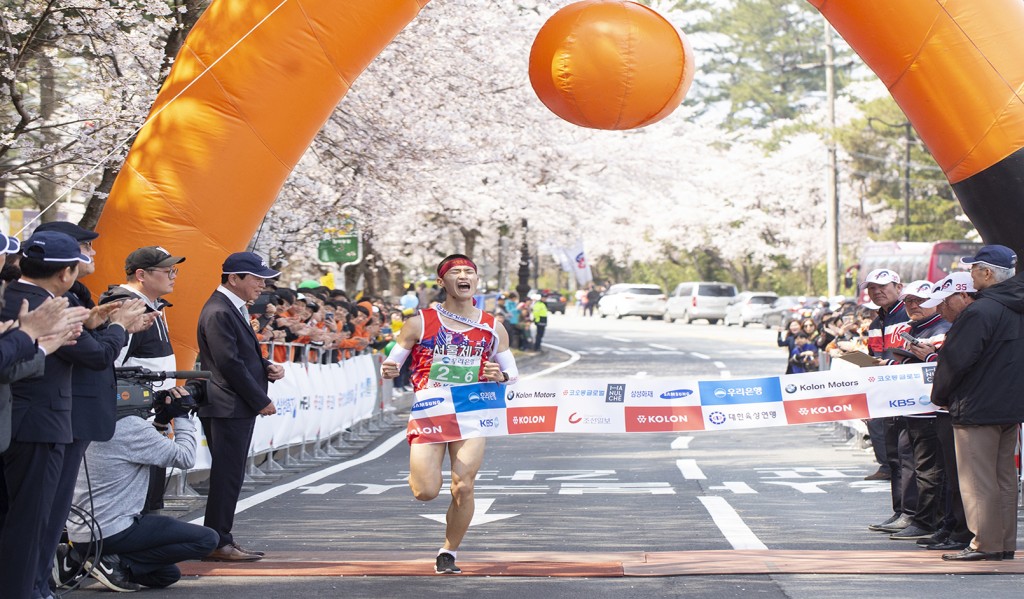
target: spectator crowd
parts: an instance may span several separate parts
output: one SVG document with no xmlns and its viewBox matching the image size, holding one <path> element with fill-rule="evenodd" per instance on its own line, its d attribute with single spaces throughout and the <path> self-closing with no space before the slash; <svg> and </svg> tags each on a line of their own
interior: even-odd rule
<svg viewBox="0 0 1024 599">
<path fill-rule="evenodd" d="M 825 304 L 788 322 L 778 334 L 778 345 L 788 350 L 787 374 L 824 369 L 823 362 L 855 352 L 869 355 L 869 365 L 934 364 L 934 381 L 930 397 L 921 398 L 921 404 L 934 409 L 911 415 L 870 419 L 866 424 L 879 469 L 865 478 L 889 481 L 892 512 L 886 519 L 867 527 L 895 541 L 913 541 L 922 548 L 944 552 L 942 558 L 949 561 L 998 561 L 1015 558 L 1020 475 L 1016 459 L 1024 413 L 1024 400 L 1019 391 L 1024 381 L 1024 275 L 1016 274 L 1017 255 L 1008 247 L 989 244 L 961 262 L 964 268 L 936 282 L 920 280 L 904 284 L 898 272 L 884 268 L 868 272 L 863 284 L 872 305 L 844 304 L 830 310 Z"/>
</svg>

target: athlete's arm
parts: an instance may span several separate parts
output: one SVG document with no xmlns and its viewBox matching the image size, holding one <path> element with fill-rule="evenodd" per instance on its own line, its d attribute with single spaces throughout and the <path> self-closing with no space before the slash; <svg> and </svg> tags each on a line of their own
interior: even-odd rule
<svg viewBox="0 0 1024 599">
<path fill-rule="evenodd" d="M 396 340 L 395 346 L 381 365 L 381 376 L 385 379 L 392 379 L 397 377 L 402 365 L 410 354 L 412 349 L 419 340 L 422 329 L 422 318 L 417 314 L 404 323 Z"/>
<path fill-rule="evenodd" d="M 518 372 L 513 354 L 509 348 L 509 341 L 507 333 L 503 326 L 499 325 L 495 328 L 498 338 L 497 350 L 492 360 L 484 363 L 482 376 L 487 380 L 494 382 L 505 382 L 509 384 L 514 384 L 518 378 Z"/>
</svg>

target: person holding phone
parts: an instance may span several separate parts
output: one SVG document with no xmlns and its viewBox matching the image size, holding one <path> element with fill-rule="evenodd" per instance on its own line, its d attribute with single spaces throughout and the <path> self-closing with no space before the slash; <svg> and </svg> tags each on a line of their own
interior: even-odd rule
<svg viewBox="0 0 1024 599">
<path fill-rule="evenodd" d="M 943 512 L 945 494 L 943 490 L 944 467 L 943 462 L 943 448 L 939 434 L 940 425 L 938 413 L 934 411 L 929 413 L 905 415 L 905 423 L 913 457 L 913 475 L 917 490 L 916 510 L 906 528 L 890 535 L 890 539 L 920 541 L 925 545 L 942 543 L 949 539 L 950 531 L 940 530 L 940 516 Z M 933 286 L 928 280 L 918 280 L 904 286 L 901 296 L 910 319 L 908 328 L 899 333 L 904 346 L 892 348 L 893 358 L 885 361 L 887 365 L 932 362 L 937 360 L 937 349 L 941 347 L 951 323 L 942 318 L 935 308 L 926 303 L 931 297 Z"/>
</svg>

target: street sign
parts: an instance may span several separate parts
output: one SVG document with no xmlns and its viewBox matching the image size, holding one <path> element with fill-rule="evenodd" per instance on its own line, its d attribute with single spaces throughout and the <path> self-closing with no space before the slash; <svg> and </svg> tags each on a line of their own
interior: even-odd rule
<svg viewBox="0 0 1024 599">
<path fill-rule="evenodd" d="M 358 235 L 344 235 L 338 237 L 321 240 L 318 245 L 318 258 L 321 262 L 338 263 L 350 263 L 357 262 L 360 258 L 360 240 Z"/>
</svg>

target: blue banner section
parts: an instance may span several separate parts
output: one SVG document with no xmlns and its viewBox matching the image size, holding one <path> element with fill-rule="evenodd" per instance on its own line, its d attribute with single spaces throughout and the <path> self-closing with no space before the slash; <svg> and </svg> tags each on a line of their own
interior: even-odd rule
<svg viewBox="0 0 1024 599">
<path fill-rule="evenodd" d="M 496 383 L 478 383 L 474 384 L 453 386 L 449 388 L 454 404 L 457 413 L 489 409 L 506 408 L 504 386 Z"/>
<path fill-rule="evenodd" d="M 773 402 L 783 402 L 779 377 L 767 377 L 763 378 L 714 381 L 698 381 L 701 401 L 702 406 L 743 404 Z"/>
</svg>

